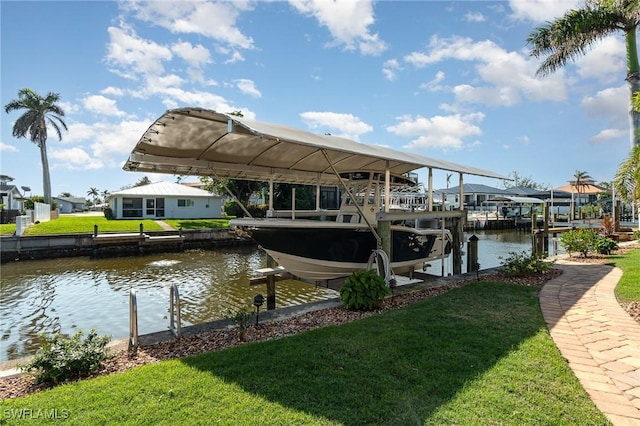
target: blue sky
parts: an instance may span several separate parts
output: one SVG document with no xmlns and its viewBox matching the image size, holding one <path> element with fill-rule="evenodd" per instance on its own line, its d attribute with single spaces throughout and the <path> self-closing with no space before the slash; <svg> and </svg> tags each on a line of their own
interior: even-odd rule
<svg viewBox="0 0 640 426">
<path fill-rule="evenodd" d="M 525 38 L 537 26 L 583 3 L 575 0 L 450 1 L 348 1 L 304 0 L 197 2 L 175 1 L 129 2 L 59 1 L 0 1 L 1 102 L 3 107 L 27 86 L 43 95 L 50 91 L 59 93 L 69 129 L 60 141 L 49 131 L 48 147 L 53 196 L 65 192 L 85 198 L 90 187 L 113 192 L 136 182 L 145 175 L 123 171 L 121 167 L 145 129 L 168 108 L 198 106 L 222 112 L 241 110 L 245 117 L 348 138 L 487 169 L 506 175 L 515 171 L 521 176 L 552 187 L 564 185 L 579 170 L 588 172 L 596 181 L 609 181 L 630 150 L 624 41 L 621 34 L 604 40 L 583 58 L 547 78 L 534 76 L 540 62 L 529 56 Z M 3 114 L 0 139 L 1 173 L 15 178 L 14 185 L 31 187 L 31 194 L 43 195 L 39 149 L 27 139 L 15 139 L 10 131 L 19 113 Z M 503 187 L 501 181 L 467 177 L 465 182 Z M 446 186 L 446 173 L 434 172 L 435 188 Z M 153 181 L 176 181 L 172 175 L 147 175 Z M 426 170 L 421 170 L 420 179 L 426 181 Z"/>
</svg>

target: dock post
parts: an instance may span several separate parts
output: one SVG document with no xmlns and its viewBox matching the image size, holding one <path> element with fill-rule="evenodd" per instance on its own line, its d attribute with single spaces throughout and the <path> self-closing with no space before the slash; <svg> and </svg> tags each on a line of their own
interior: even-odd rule
<svg viewBox="0 0 640 426">
<path fill-rule="evenodd" d="M 96 224 L 94 224 L 94 236 L 95 238 L 98 234 L 98 225 Z"/>
<path fill-rule="evenodd" d="M 143 223 L 140 223 L 139 226 L 139 231 L 140 235 L 143 235 L 144 231 L 143 233 Z"/>
<path fill-rule="evenodd" d="M 276 279 L 275 274 L 270 274 L 266 276 L 267 298 L 266 296 L 267 306 L 267 310 L 274 310 L 276 307 Z M 267 267 L 272 268 L 275 266 L 275 262 L 271 256 L 267 254 Z"/>
<path fill-rule="evenodd" d="M 536 257 L 539 257 L 543 255 L 543 253 L 544 231 L 540 230 L 536 230 L 532 235 L 532 255 Z"/>
<path fill-rule="evenodd" d="M 452 218 L 452 222 L 453 258 L 453 275 L 458 275 L 462 273 L 462 253 L 461 248 L 463 232 L 463 225 L 462 216 Z"/>
<path fill-rule="evenodd" d="M 387 220 L 378 220 L 377 225 L 377 231 L 381 239 L 381 248 L 387 255 L 392 260 L 391 239 L 391 222 Z"/>
<path fill-rule="evenodd" d="M 479 270 L 480 266 L 478 262 L 478 243 L 479 239 L 474 233 L 469 239 L 467 245 L 467 272 L 471 272 Z"/>
<path fill-rule="evenodd" d="M 549 218 L 550 214 L 549 207 L 545 202 L 544 209 L 544 216 L 543 227 L 544 231 L 543 238 L 543 253 L 545 257 L 549 257 Z"/>
</svg>

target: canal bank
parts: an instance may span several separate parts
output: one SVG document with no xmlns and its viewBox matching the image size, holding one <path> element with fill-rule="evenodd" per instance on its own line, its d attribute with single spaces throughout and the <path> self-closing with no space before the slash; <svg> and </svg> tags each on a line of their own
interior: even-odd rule
<svg viewBox="0 0 640 426">
<path fill-rule="evenodd" d="M 0 237 L 0 246 L 1 262 L 83 256 L 95 257 L 120 256 L 178 251 L 187 249 L 208 248 L 256 244 L 250 238 L 238 236 L 231 229 L 214 229 L 146 231 L 141 229 L 139 233 L 98 233 L 66 234 L 31 236 L 6 236 Z"/>
</svg>

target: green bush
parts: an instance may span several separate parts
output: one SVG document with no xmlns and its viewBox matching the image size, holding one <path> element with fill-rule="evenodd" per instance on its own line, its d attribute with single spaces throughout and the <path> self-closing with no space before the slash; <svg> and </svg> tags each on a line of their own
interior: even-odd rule
<svg viewBox="0 0 640 426">
<path fill-rule="evenodd" d="M 598 253 L 608 255 L 613 251 L 618 249 L 618 245 L 616 241 L 610 238 L 606 237 L 598 237 L 595 243 L 595 248 Z"/>
<path fill-rule="evenodd" d="M 380 305 L 386 295 L 390 294 L 390 290 L 387 285 L 383 277 L 379 275 L 373 270 L 364 270 L 355 272 L 345 280 L 340 290 L 341 300 L 348 309 L 361 310 L 371 310 Z"/>
<path fill-rule="evenodd" d="M 634 239 L 639 240 L 640 242 L 640 228 L 639 230 L 635 230 L 633 233 Z"/>
<path fill-rule="evenodd" d="M 595 230 L 590 229 L 580 228 L 578 229 L 574 229 L 570 231 L 562 233 L 560 237 L 560 241 L 562 246 L 569 254 L 573 252 L 579 252 L 583 257 L 587 257 L 589 251 L 594 250 L 598 236 Z"/>
<path fill-rule="evenodd" d="M 501 262 L 500 271 L 509 276 L 516 277 L 521 277 L 545 273 L 549 270 L 553 263 L 544 261 L 541 257 L 538 257 L 532 254 L 530 255 L 523 251 L 522 253 L 510 252 L 508 257 Z"/>
<path fill-rule="evenodd" d="M 58 333 L 52 336 L 46 335 L 41 336 L 43 341 L 42 346 L 31 360 L 23 369 L 35 375 L 36 381 L 55 384 L 82 377 L 99 368 L 101 362 L 108 358 L 106 346 L 110 339 L 108 336 L 99 336 L 94 328 L 85 339 L 82 339 L 83 331 L 79 331 L 73 336 L 68 338 L 62 336 Z"/>
<path fill-rule="evenodd" d="M 103 211 L 105 218 L 109 220 L 113 220 L 115 217 L 113 211 L 110 207 L 108 207 L 103 210 Z"/>
<path fill-rule="evenodd" d="M 246 329 L 248 328 L 252 319 L 254 315 L 253 313 L 245 308 L 241 308 L 235 312 L 231 312 L 231 318 L 238 327 L 240 341 L 244 341 Z"/>
</svg>

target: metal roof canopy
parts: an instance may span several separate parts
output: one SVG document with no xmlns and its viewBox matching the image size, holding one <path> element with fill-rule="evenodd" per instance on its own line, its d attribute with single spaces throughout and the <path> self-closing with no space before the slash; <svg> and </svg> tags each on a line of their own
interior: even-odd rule
<svg viewBox="0 0 640 426">
<path fill-rule="evenodd" d="M 327 160 L 331 161 L 337 172 L 368 171 L 400 175 L 423 167 L 499 179 L 509 178 L 490 171 L 398 151 L 375 145 L 369 145 L 334 136 L 316 134 L 285 126 L 254 121 L 205 109 L 189 107 L 167 111 L 146 130 L 132 151 L 123 169 L 129 171 L 185 175 L 226 177 L 234 179 L 259 180 L 290 183 L 336 185 L 340 183 Z"/>
<path fill-rule="evenodd" d="M 496 197 L 483 201 L 486 202 L 505 202 L 525 204 L 544 204 L 545 201 L 537 198 L 527 197 L 507 196 L 502 197 Z"/>
</svg>

